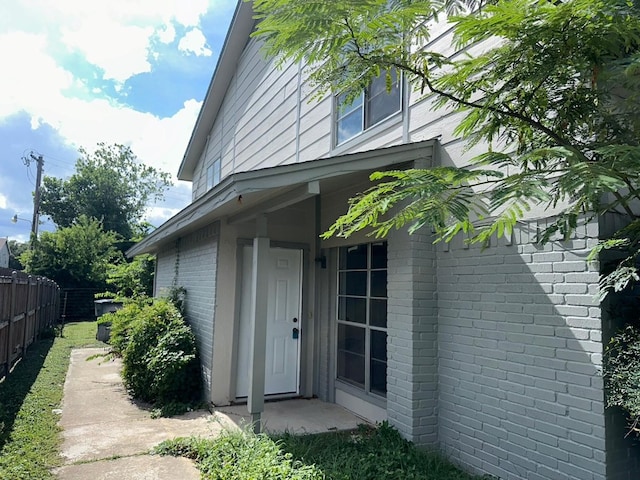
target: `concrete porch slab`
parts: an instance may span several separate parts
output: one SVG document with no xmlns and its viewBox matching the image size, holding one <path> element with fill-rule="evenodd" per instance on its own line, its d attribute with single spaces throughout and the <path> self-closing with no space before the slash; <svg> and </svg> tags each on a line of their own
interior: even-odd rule
<svg viewBox="0 0 640 480">
<path fill-rule="evenodd" d="M 262 415 L 262 423 L 265 431 L 272 433 L 285 432 L 296 434 L 313 434 L 334 431 L 355 429 L 361 424 L 369 422 L 335 404 L 327 403 L 317 399 L 293 399 L 291 400 L 271 401 L 265 403 L 265 410 Z M 226 422 L 231 422 L 240 428 L 244 428 L 250 424 L 250 416 L 245 405 L 236 405 L 225 407 L 215 407 L 214 415 L 223 416 Z"/>
<path fill-rule="evenodd" d="M 151 456 L 149 450 L 162 441 L 176 437 L 195 436 L 211 438 L 226 429 L 248 428 L 251 419 L 245 405 L 214 408 L 212 412 L 201 410 L 170 418 L 152 419 L 149 411 L 132 401 L 123 387 L 120 376 L 121 362 L 117 359 L 107 359 L 96 355 L 107 353 L 105 349 L 88 348 L 72 350 L 70 365 L 64 387 L 64 396 L 60 421 L 63 440 L 61 455 L 64 465 L 54 470 L 60 480 L 93 480 L 126 479 L 165 480 L 199 478 L 199 473 L 193 463 L 183 458 Z M 336 405 L 316 400 L 296 399 L 267 402 L 262 420 L 266 430 L 270 432 L 286 431 L 299 434 L 353 429 L 365 421 Z"/>
</svg>

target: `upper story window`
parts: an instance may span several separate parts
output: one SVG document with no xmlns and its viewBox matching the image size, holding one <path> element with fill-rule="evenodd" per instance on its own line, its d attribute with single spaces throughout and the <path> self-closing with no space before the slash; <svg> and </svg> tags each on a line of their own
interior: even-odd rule
<svg viewBox="0 0 640 480">
<path fill-rule="evenodd" d="M 207 169 L 207 190 L 211 189 L 220 182 L 221 170 L 221 161 L 218 157 Z"/>
<path fill-rule="evenodd" d="M 396 70 L 391 70 L 391 90 L 387 92 L 386 77 L 385 72 L 371 82 L 369 87 L 351 102 L 347 103 L 345 94 L 337 95 L 336 100 L 336 145 L 343 143 L 358 134 L 379 123 L 400 110 L 401 104 L 400 86 Z"/>
</svg>

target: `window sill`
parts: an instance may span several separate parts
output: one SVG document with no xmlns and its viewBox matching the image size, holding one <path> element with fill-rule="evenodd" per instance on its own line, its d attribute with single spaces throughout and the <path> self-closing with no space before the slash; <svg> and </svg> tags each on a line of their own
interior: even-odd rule
<svg viewBox="0 0 640 480">
<path fill-rule="evenodd" d="M 335 388 L 341 390 L 362 400 L 369 403 L 386 410 L 387 403 L 386 398 L 373 394 L 366 393 L 365 391 L 351 385 L 339 379 L 335 379 Z"/>
</svg>

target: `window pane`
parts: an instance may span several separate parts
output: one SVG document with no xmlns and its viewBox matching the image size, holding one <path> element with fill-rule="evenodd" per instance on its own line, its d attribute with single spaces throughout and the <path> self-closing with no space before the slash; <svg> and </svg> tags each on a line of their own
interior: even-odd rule
<svg viewBox="0 0 640 480">
<path fill-rule="evenodd" d="M 368 100 L 366 108 L 367 112 L 367 118 L 365 127 L 367 128 L 376 124 L 396 112 L 400 110 L 400 90 L 396 84 L 388 94 L 385 92 L 372 97 Z"/>
<path fill-rule="evenodd" d="M 346 380 L 359 386 L 364 388 L 365 372 L 365 363 L 364 355 L 355 355 L 348 352 L 340 351 L 338 352 L 337 371 L 337 376 L 339 379 Z"/>
<path fill-rule="evenodd" d="M 356 245 L 358 246 L 344 247 L 340 248 L 340 259 L 339 270 L 367 269 L 367 245 Z"/>
<path fill-rule="evenodd" d="M 365 379 L 365 358 L 364 353 L 365 333 L 365 329 L 357 327 L 338 324 L 338 344 L 337 377 L 346 380 L 364 387 Z"/>
<path fill-rule="evenodd" d="M 370 339 L 371 343 L 370 348 L 370 353 L 371 357 L 370 364 L 370 387 L 372 392 L 382 394 L 386 394 L 386 379 L 387 357 L 387 336 L 386 332 L 371 330 L 370 335 Z"/>
<path fill-rule="evenodd" d="M 377 360 L 387 362 L 387 333 L 383 331 L 375 330 L 371 329 L 371 333 L 370 338 L 371 343 L 370 348 L 371 358 Z"/>
<path fill-rule="evenodd" d="M 362 109 L 358 109 L 342 118 L 337 123 L 337 145 L 351 138 L 363 130 L 363 120 Z"/>
<path fill-rule="evenodd" d="M 213 181 L 214 176 L 213 169 L 213 165 L 210 165 L 207 169 L 207 189 L 208 189 L 212 188 L 214 184 Z"/>
<path fill-rule="evenodd" d="M 387 270 L 377 270 L 371 272 L 371 296 L 376 297 L 387 298 Z"/>
<path fill-rule="evenodd" d="M 338 319 L 340 320 L 358 323 L 366 324 L 366 298 L 360 298 L 348 297 L 340 296 L 338 304 Z"/>
<path fill-rule="evenodd" d="M 217 185 L 220 181 L 221 169 L 221 163 L 220 159 L 218 159 L 214 162 L 213 167 L 213 185 Z"/>
<path fill-rule="evenodd" d="M 379 299 L 370 299 L 370 325 L 376 327 L 387 328 L 387 301 Z"/>
<path fill-rule="evenodd" d="M 379 243 L 375 243 L 371 245 L 371 269 L 387 269 L 387 242 L 381 242 Z"/>
<path fill-rule="evenodd" d="M 386 362 L 377 361 L 372 359 L 370 365 L 370 386 L 371 392 L 384 396 L 386 396 L 387 389 L 386 386 L 386 378 L 387 366 Z"/>
<path fill-rule="evenodd" d="M 360 95 L 354 99 L 351 103 L 345 103 L 346 94 L 342 94 L 337 97 L 337 108 L 338 118 L 345 117 L 348 113 L 357 109 L 360 110 L 363 102 L 363 95 Z"/>
<path fill-rule="evenodd" d="M 367 288 L 367 271 L 348 271 L 339 273 L 339 294 L 343 295 L 366 296 Z"/>
<path fill-rule="evenodd" d="M 380 76 L 376 77 L 372 82 L 368 90 L 369 97 L 373 97 L 380 94 L 387 94 L 386 85 L 386 72 L 382 72 Z M 394 68 L 391 72 L 391 77 L 392 89 L 397 83 L 397 73 Z"/>
</svg>

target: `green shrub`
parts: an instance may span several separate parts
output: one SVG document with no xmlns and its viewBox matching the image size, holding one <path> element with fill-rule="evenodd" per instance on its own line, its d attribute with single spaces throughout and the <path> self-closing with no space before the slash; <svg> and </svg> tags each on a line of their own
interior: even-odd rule
<svg viewBox="0 0 640 480">
<path fill-rule="evenodd" d="M 181 319 L 172 321 L 165 333 L 161 335 L 150 359 L 148 367 L 153 375 L 151 387 L 159 402 L 164 403 L 174 402 L 179 399 L 185 402 L 199 400 L 201 383 L 199 360 L 196 351 L 196 342 L 191 328 Z"/>
<path fill-rule="evenodd" d="M 628 414 L 630 429 L 640 436 L 640 328 L 628 324 L 624 329 L 619 332 L 612 338 L 607 347 L 604 358 L 604 377 L 607 395 L 607 407 L 617 406 L 621 408 Z"/>
<path fill-rule="evenodd" d="M 195 337 L 176 308 L 167 300 L 158 300 L 152 304 L 139 309 L 134 320 L 123 321 L 121 344 L 125 345 L 122 350 L 124 383 L 130 393 L 136 398 L 150 402 L 157 402 L 161 404 L 175 402 L 189 403 L 199 399 L 201 392 L 201 381 Z"/>
<path fill-rule="evenodd" d="M 124 304 L 123 308 L 114 312 L 104 314 L 97 322 L 100 323 L 111 322 L 110 335 L 109 343 L 114 353 L 121 356 L 128 345 L 131 332 L 131 328 L 133 324 L 139 317 L 143 306 L 138 303 L 132 302 Z"/>
<path fill-rule="evenodd" d="M 257 479 L 272 480 L 319 480 L 324 478 L 322 472 L 313 465 L 306 465 L 292 459 L 292 455 L 283 451 L 279 444 L 264 434 L 256 435 L 251 432 L 225 432 L 216 438 L 211 440 L 196 438 L 180 438 L 163 442 L 156 448 L 155 452 L 162 455 L 170 455 L 183 456 L 195 460 L 201 472 L 203 479 L 251 480 Z"/>
</svg>

